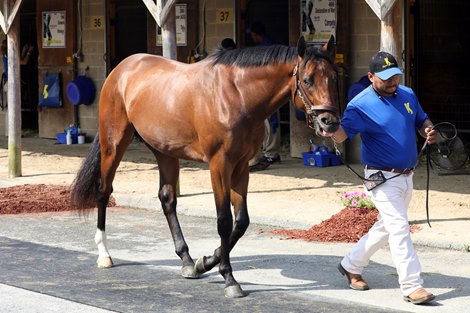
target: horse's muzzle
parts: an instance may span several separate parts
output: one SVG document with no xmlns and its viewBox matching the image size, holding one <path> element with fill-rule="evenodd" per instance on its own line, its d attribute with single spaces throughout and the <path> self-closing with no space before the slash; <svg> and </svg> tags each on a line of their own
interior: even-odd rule
<svg viewBox="0 0 470 313">
<path fill-rule="evenodd" d="M 315 129 L 317 134 L 320 135 L 324 132 L 328 133 L 332 133 L 336 132 L 339 128 L 340 124 L 340 122 L 338 118 L 330 114 L 322 115 L 324 114 L 320 115 L 316 118 Z"/>
</svg>

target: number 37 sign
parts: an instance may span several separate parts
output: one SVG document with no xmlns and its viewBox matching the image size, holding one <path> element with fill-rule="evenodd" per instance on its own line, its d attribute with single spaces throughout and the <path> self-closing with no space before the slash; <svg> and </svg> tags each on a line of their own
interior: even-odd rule
<svg viewBox="0 0 470 313">
<path fill-rule="evenodd" d="M 233 24 L 234 22 L 234 13 L 233 8 L 223 8 L 219 9 L 216 9 L 216 23 L 219 24 L 226 24 L 224 23 Z"/>
</svg>

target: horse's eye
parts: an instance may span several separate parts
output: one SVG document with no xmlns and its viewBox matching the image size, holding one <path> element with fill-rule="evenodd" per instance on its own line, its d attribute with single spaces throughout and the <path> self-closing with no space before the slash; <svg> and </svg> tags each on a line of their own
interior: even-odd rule
<svg viewBox="0 0 470 313">
<path fill-rule="evenodd" d="M 314 85 L 313 84 L 313 83 L 311 79 L 309 78 L 303 78 L 303 83 L 308 86 Z"/>
</svg>

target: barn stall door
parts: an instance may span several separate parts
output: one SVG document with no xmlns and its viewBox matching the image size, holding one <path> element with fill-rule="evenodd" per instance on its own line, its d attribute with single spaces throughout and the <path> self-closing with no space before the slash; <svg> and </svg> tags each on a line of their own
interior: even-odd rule
<svg viewBox="0 0 470 313">
<path fill-rule="evenodd" d="M 65 92 L 65 87 L 68 82 L 73 80 L 75 76 L 75 69 L 73 55 L 76 51 L 76 9 L 77 5 L 76 0 L 37 0 L 37 16 L 36 23 L 38 36 L 37 40 L 39 57 L 38 58 L 38 69 L 39 93 L 42 94 L 44 86 L 44 76 L 48 73 L 56 73 L 60 72 L 62 76 L 62 96 L 63 106 L 59 108 L 40 107 L 39 116 L 39 136 L 46 138 L 54 138 L 56 133 L 63 132 L 65 127 L 76 122 L 76 116 L 77 108 L 72 105 L 67 98 Z"/>
</svg>

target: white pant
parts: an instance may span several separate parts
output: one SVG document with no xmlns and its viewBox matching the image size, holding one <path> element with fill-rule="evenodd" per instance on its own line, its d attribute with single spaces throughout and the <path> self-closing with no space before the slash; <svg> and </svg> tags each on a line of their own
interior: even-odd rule
<svg viewBox="0 0 470 313">
<path fill-rule="evenodd" d="M 376 206 L 379 212 L 378 220 L 371 228 L 368 233 L 361 238 L 353 248 L 351 252 L 344 257 L 341 263 L 344 268 L 349 272 L 355 274 L 362 274 L 365 266 L 367 266 L 372 255 L 379 249 L 388 243 L 389 245 L 393 261 L 397 270 L 400 287 L 403 294 L 407 296 L 416 290 L 422 287 L 423 281 L 420 276 L 421 271 L 421 266 L 411 240 L 408 221 L 407 211 L 412 195 L 413 187 L 412 174 L 397 176 L 372 190 L 367 192 Z M 383 171 L 384 175 L 387 178 L 397 175 L 397 174 Z M 366 177 L 378 170 L 365 170 Z"/>
<path fill-rule="evenodd" d="M 249 167 L 258 164 L 263 157 L 274 158 L 280 155 L 281 132 L 281 128 L 279 124 L 275 134 L 272 132 L 270 123 L 268 118 L 264 120 L 265 131 L 264 134 L 264 139 L 260 148 L 255 156 L 249 162 Z M 280 120 L 280 115 L 279 111 L 276 111 L 275 114 L 278 114 L 278 120 Z"/>
</svg>

